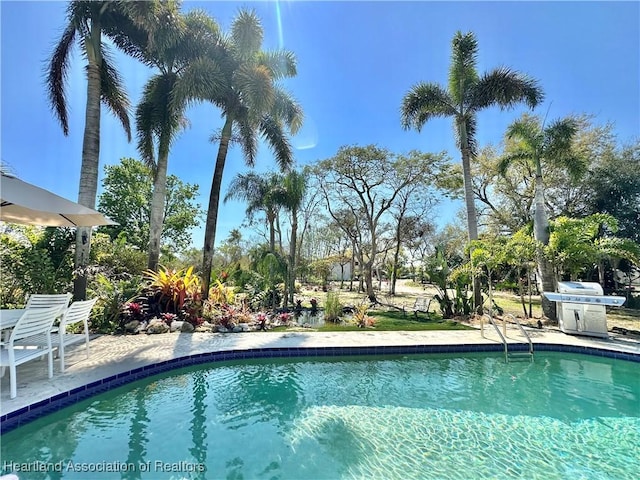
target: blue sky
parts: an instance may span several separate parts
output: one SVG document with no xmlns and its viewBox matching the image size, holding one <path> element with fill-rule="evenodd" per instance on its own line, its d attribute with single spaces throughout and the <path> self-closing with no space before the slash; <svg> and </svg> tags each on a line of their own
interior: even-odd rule
<svg viewBox="0 0 640 480">
<path fill-rule="evenodd" d="M 266 48 L 285 47 L 298 57 L 298 76 L 287 81 L 286 86 L 305 108 L 306 124 L 294 140 L 296 162 L 305 164 L 333 156 L 341 145 L 374 143 L 399 153 L 415 149 L 434 152 L 446 151 L 457 161 L 459 157 L 453 141 L 451 120 L 441 118 L 428 123 L 420 133 L 401 130 L 399 108 L 403 95 L 418 81 L 446 84 L 450 57 L 450 44 L 455 31 L 474 31 L 479 44 L 479 71 L 506 65 L 538 79 L 546 94 L 545 102 L 534 112 L 554 118 L 579 113 L 594 114 L 596 123 L 613 122 L 621 143 L 633 141 L 640 132 L 640 2 L 308 2 L 296 1 L 228 2 L 183 2 L 183 9 L 204 8 L 227 30 L 235 13 L 243 6 L 253 7 L 264 22 Z M 66 2 L 1 1 L 0 5 L 1 55 L 1 112 L 0 151 L 2 159 L 21 178 L 76 201 L 80 171 L 86 85 L 82 56 L 75 52 L 69 79 L 70 136 L 65 137 L 47 105 L 43 70 L 65 24 Z M 174 144 L 169 161 L 169 172 L 200 186 L 200 202 L 206 209 L 217 147 L 207 140 L 221 125 L 220 113 L 211 105 L 197 105 L 187 112 L 190 124 Z M 121 157 L 138 157 L 134 142 L 129 144 L 120 125 L 103 109 L 101 145 L 101 165 L 118 163 Z M 490 109 L 478 115 L 478 145 L 500 142 L 506 126 L 523 112 L 525 107 L 508 111 Z M 115 56 L 132 103 L 136 104 L 151 70 L 122 55 Z M 225 238 L 229 230 L 241 225 L 245 207 L 237 202 L 221 206 L 216 244 Z M 236 173 L 247 170 L 237 149 L 229 152 L 222 192 Z M 261 172 L 272 168 L 271 153 L 262 147 L 256 167 Z M 457 207 L 447 202 L 438 215 L 439 224 L 452 220 Z M 201 248 L 204 228 L 194 231 L 194 245 Z"/>
</svg>

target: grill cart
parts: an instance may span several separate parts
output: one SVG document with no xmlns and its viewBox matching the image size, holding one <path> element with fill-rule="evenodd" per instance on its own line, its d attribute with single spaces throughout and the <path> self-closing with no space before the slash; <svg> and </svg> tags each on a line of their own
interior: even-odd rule
<svg viewBox="0 0 640 480">
<path fill-rule="evenodd" d="M 606 306 L 622 306 L 626 299 L 619 296 L 604 296 L 602 287 L 596 282 L 558 282 L 558 292 L 542 292 L 550 300 L 556 302 L 557 314 L 560 328 L 564 333 L 608 338 L 608 334 L 606 318 Z"/>
</svg>

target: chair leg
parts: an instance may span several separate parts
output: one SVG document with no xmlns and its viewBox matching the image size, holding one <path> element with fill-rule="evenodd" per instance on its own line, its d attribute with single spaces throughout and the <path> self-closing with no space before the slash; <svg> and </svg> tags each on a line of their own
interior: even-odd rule
<svg viewBox="0 0 640 480">
<path fill-rule="evenodd" d="M 48 356 L 48 378 L 50 378 L 50 380 L 53 376 L 53 349 L 49 349 Z"/>
<path fill-rule="evenodd" d="M 17 394 L 16 368 L 16 364 L 13 364 L 9 366 L 10 372 L 10 387 L 11 399 L 16 398 Z"/>
<path fill-rule="evenodd" d="M 60 367 L 61 373 L 64 373 L 65 369 L 65 363 L 64 359 L 65 357 L 64 342 L 61 341 L 58 351 L 60 353 L 58 353 L 60 360 Z"/>
</svg>

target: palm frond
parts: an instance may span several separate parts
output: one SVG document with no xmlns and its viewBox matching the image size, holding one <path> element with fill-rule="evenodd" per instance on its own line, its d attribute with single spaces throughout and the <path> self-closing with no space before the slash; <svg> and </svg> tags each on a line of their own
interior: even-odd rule
<svg viewBox="0 0 640 480">
<path fill-rule="evenodd" d="M 521 139 L 525 141 L 536 148 L 540 148 L 544 139 L 542 130 L 541 130 L 538 119 L 534 117 L 526 117 L 512 122 L 507 128 L 505 135 L 506 139 Z"/>
<path fill-rule="evenodd" d="M 252 172 L 239 174 L 234 177 L 229 185 L 227 193 L 222 201 L 226 202 L 230 200 L 246 200 L 254 197 L 260 194 L 261 190 L 261 183 L 262 177 Z"/>
<path fill-rule="evenodd" d="M 537 81 L 527 76 L 505 67 L 501 67 L 483 75 L 477 82 L 474 87 L 470 100 L 470 107 L 476 110 L 488 107 L 492 105 L 498 105 L 503 109 L 510 108 L 520 102 L 524 102 L 531 108 L 535 108 L 544 98 L 544 94 Z"/>
<path fill-rule="evenodd" d="M 511 165 L 517 162 L 528 162 L 532 160 L 532 156 L 529 152 L 519 151 L 502 155 L 499 159 L 497 166 L 497 169 L 500 175 L 505 176 L 507 171 Z"/>
<path fill-rule="evenodd" d="M 476 67 L 477 62 L 478 46 L 476 38 L 472 32 L 463 33 L 459 31 L 454 35 L 452 42 L 452 49 L 451 64 L 449 72 L 449 93 L 455 104 L 460 105 L 464 103 L 468 95 L 478 80 L 478 75 Z"/>
<path fill-rule="evenodd" d="M 401 122 L 404 129 L 414 128 L 419 131 L 428 120 L 435 117 L 453 116 L 457 113 L 451 97 L 443 88 L 436 84 L 430 83 L 420 83 L 413 86 L 409 92 L 404 96 L 401 107 Z"/>
<path fill-rule="evenodd" d="M 234 83 L 242 98 L 243 105 L 246 105 L 250 112 L 258 117 L 271 110 L 275 99 L 273 80 L 267 68 L 259 65 L 253 66 L 244 64 L 240 67 L 236 73 Z"/>
<path fill-rule="evenodd" d="M 142 100 L 138 105 L 136 109 L 136 115 L 137 137 L 138 141 L 137 148 L 141 156 L 144 163 L 155 173 L 154 142 L 153 144 L 155 123 L 153 121 L 154 109 L 153 103 Z"/>
<path fill-rule="evenodd" d="M 264 32 L 259 18 L 254 10 L 246 9 L 242 8 L 233 20 L 231 28 L 231 35 L 235 52 L 238 57 L 242 59 L 247 59 L 252 57 L 259 51 L 263 41 Z"/>
<path fill-rule="evenodd" d="M 271 116 L 265 115 L 262 119 L 259 127 L 261 135 L 269 145 L 274 154 L 276 162 L 281 171 L 285 171 L 289 169 L 293 162 L 293 155 L 291 145 L 281 123 Z"/>
<path fill-rule="evenodd" d="M 172 100 L 172 96 L 178 77 L 175 73 L 153 75 L 145 85 L 141 103 L 136 113 L 136 119 L 139 135 L 139 143 L 138 147 L 143 158 L 147 164 L 151 165 L 154 161 L 150 152 L 150 143 L 147 136 L 155 137 L 158 141 L 158 156 L 164 156 L 168 155 L 169 148 L 182 128 L 185 124 L 184 111 L 184 104 L 178 109 Z"/>
<path fill-rule="evenodd" d="M 58 119 L 62 127 L 64 135 L 68 135 L 69 131 L 67 105 L 67 98 L 65 92 L 65 88 L 70 62 L 70 56 L 72 47 L 76 34 L 76 28 L 71 22 L 64 31 L 61 38 L 56 47 L 49 63 L 46 79 L 47 92 L 51 108 Z"/>
<path fill-rule="evenodd" d="M 184 17 L 187 33 L 184 38 L 183 44 L 184 56 L 187 58 L 194 59 L 203 56 L 208 56 L 213 55 L 220 46 L 222 42 L 222 33 L 220 27 L 216 22 L 205 10 L 196 9 L 188 12 Z"/>
<path fill-rule="evenodd" d="M 289 92 L 278 86 L 275 86 L 274 93 L 274 101 L 271 113 L 277 118 L 283 121 L 293 135 L 303 126 L 304 114 L 301 106 Z"/>
<path fill-rule="evenodd" d="M 475 113 L 471 112 L 467 112 L 462 118 L 464 125 L 470 153 L 474 158 L 477 154 L 478 147 L 476 138 L 477 124 Z M 456 120 L 454 123 L 454 133 L 456 144 L 458 148 L 462 148 L 462 140 L 459 126 L 460 118 L 456 116 Z"/>
<path fill-rule="evenodd" d="M 257 64 L 267 67 L 272 77 L 275 81 L 284 78 L 293 77 L 297 75 L 297 60 L 294 53 L 287 50 L 272 50 L 270 51 L 260 51 L 257 55 Z"/>
<path fill-rule="evenodd" d="M 201 101 L 212 101 L 214 103 L 227 96 L 230 87 L 227 82 L 227 79 L 221 66 L 216 62 L 206 57 L 200 57 L 189 64 L 182 72 L 179 79 L 176 83 L 173 93 L 173 102 L 179 105 L 183 104 L 188 105 L 194 102 Z"/>
<path fill-rule="evenodd" d="M 248 166 L 253 166 L 257 155 L 258 141 L 256 134 L 256 130 L 249 122 L 246 118 L 238 122 L 238 131 L 240 139 L 240 145 L 242 149 L 245 162 Z"/>
<path fill-rule="evenodd" d="M 130 103 L 124 89 L 123 83 L 117 70 L 113 65 L 111 57 L 106 48 L 103 48 L 102 55 L 102 62 L 100 71 L 101 77 L 101 100 L 113 113 L 121 122 L 127 135 L 128 141 L 131 141 L 131 130 L 128 111 L 130 107 Z"/>
<path fill-rule="evenodd" d="M 547 152 L 552 155 L 563 151 L 569 151 L 571 148 L 576 135 L 578 131 L 578 125 L 576 120 L 572 118 L 557 119 L 544 129 L 545 141 L 545 145 Z"/>
</svg>

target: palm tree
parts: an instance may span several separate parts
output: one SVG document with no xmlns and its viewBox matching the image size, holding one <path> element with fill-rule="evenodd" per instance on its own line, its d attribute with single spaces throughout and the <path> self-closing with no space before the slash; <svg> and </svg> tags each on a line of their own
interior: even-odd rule
<svg viewBox="0 0 640 480">
<path fill-rule="evenodd" d="M 283 183 L 284 190 L 284 194 L 281 199 L 281 205 L 291 214 L 291 235 L 289 249 L 289 270 L 287 290 L 289 303 L 293 304 L 295 288 L 295 275 L 297 264 L 296 250 L 297 246 L 298 214 L 306 193 L 308 179 L 304 172 L 300 172 L 295 170 L 292 170 L 285 175 Z M 285 303 L 287 300 L 287 295 L 285 295 Z"/>
<path fill-rule="evenodd" d="M 240 144 L 246 165 L 253 166 L 256 156 L 259 136 L 263 138 L 273 151 L 277 163 L 281 170 L 286 170 L 292 162 L 292 150 L 287 137 L 287 130 L 294 134 L 302 124 L 302 110 L 295 100 L 276 83 L 279 79 L 296 76 L 296 63 L 294 54 L 286 50 L 262 51 L 263 29 L 261 23 L 255 12 L 242 9 L 232 23 L 230 35 L 221 37 L 210 54 L 205 55 L 185 75 L 188 81 L 175 97 L 211 102 L 221 110 L 224 123 L 219 138 L 219 143 L 209 201 L 205 232 L 203 259 L 203 297 L 207 298 L 209 288 L 222 179 L 228 150 L 232 137 Z"/>
<path fill-rule="evenodd" d="M 182 75 L 191 62 L 195 62 L 203 50 L 209 47 L 218 36 L 217 28 L 208 17 L 197 11 L 191 12 L 183 17 L 177 12 L 177 4 L 167 4 L 167 20 L 154 27 L 154 42 L 136 55 L 146 64 L 158 69 L 159 73 L 151 77 L 144 87 L 142 99 L 136 110 L 136 121 L 138 132 L 138 148 L 143 160 L 152 168 L 154 179 L 150 213 L 149 247 L 148 268 L 155 271 L 158 265 L 166 199 L 168 158 L 171 145 L 180 130 L 187 122 L 184 113 L 186 106 L 185 98 L 174 100 L 174 92 L 178 84 L 183 80 Z M 157 162 L 154 156 L 154 139 L 157 143 Z"/>
<path fill-rule="evenodd" d="M 103 35 L 111 39 L 120 48 L 128 38 L 136 38 L 139 43 L 144 42 L 146 37 L 144 26 L 148 24 L 147 20 L 156 10 L 158 2 L 72 1 L 67 8 L 67 24 L 49 62 L 46 74 L 46 87 L 52 109 L 67 136 L 69 132 L 69 126 L 65 88 L 73 44 L 77 42 L 86 61 L 87 83 L 87 94 L 78 203 L 91 208 L 95 208 L 99 165 L 101 101 L 105 104 L 121 122 L 129 140 L 131 135 L 128 111 L 130 105 L 119 74 L 113 63 L 107 47 L 103 42 Z M 89 259 L 91 228 L 77 228 L 75 267 L 84 267 Z M 81 272 L 74 281 L 74 296 L 79 299 L 86 298 L 86 276 Z"/>
<path fill-rule="evenodd" d="M 473 194 L 470 162 L 477 154 L 476 133 L 476 116 L 479 111 L 491 106 L 497 105 L 504 109 L 512 107 L 522 102 L 533 108 L 542 100 L 543 94 L 536 81 L 522 74 L 505 67 L 498 68 L 480 76 L 476 70 L 478 46 L 474 34 L 457 32 L 452 40 L 452 60 L 449 72 L 449 81 L 448 90 L 435 83 L 418 83 L 404 96 L 401 108 L 401 121 L 405 129 L 414 128 L 419 131 L 427 121 L 435 117 L 453 117 L 457 143 L 461 152 L 467 219 L 468 237 L 470 241 L 478 239 L 477 218 Z M 480 308 L 482 303 L 478 279 L 474 279 L 474 302 L 476 308 Z"/>
<path fill-rule="evenodd" d="M 536 254 L 538 266 L 538 287 L 540 291 L 555 291 L 555 277 L 552 266 L 544 255 L 544 246 L 548 245 L 550 236 L 549 227 L 549 220 L 545 205 L 545 191 L 542 172 L 547 168 L 553 167 L 565 169 L 572 178 L 578 178 L 586 172 L 586 160 L 575 153 L 573 142 L 578 130 L 578 122 L 572 118 L 560 119 L 546 127 L 535 117 L 525 116 L 509 125 L 505 137 L 516 142 L 508 153 L 501 158 L 498 167 L 503 176 L 511 166 L 518 162 L 524 162 L 534 174 L 535 193 L 534 198 L 534 237 L 538 245 Z M 543 314 L 552 320 L 556 319 L 554 304 L 542 295 Z"/>
<path fill-rule="evenodd" d="M 224 198 L 225 203 L 230 200 L 241 200 L 247 202 L 246 216 L 251 220 L 255 213 L 260 211 L 264 212 L 266 221 L 269 229 L 269 253 L 275 253 L 275 226 L 279 211 L 283 203 L 285 192 L 283 185 L 283 179 L 281 175 L 275 173 L 271 173 L 266 176 L 254 173 L 248 173 L 244 174 L 239 174 L 232 180 L 227 193 Z"/>
</svg>

